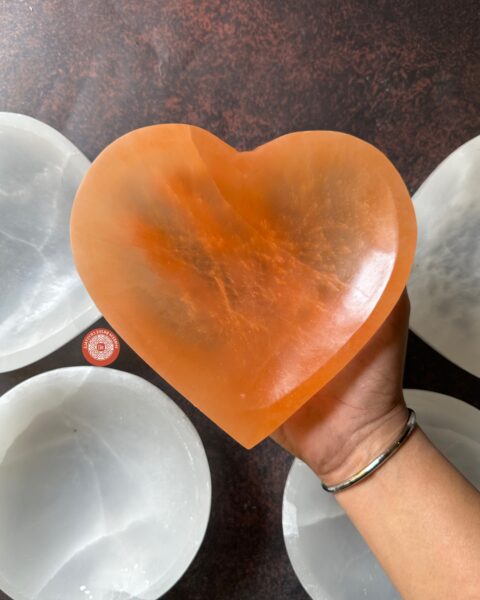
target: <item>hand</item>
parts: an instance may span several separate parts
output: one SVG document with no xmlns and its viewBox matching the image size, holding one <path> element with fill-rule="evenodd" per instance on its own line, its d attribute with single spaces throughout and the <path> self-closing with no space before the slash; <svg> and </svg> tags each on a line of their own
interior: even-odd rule
<svg viewBox="0 0 480 600">
<path fill-rule="evenodd" d="M 330 484 L 335 484 L 352 475 L 365 466 L 393 441 L 405 425 L 408 415 L 402 392 L 402 381 L 409 314 L 409 300 L 405 291 L 386 321 L 366 345 L 342 371 L 313 397 L 272 435 L 274 440 L 308 464 L 322 480 Z"/>
</svg>

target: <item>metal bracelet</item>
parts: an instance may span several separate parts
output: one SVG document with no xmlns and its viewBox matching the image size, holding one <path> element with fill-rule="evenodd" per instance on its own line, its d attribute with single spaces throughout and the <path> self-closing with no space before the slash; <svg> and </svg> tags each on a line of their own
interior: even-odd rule
<svg viewBox="0 0 480 600">
<path fill-rule="evenodd" d="M 358 483 L 366 478 L 379 468 L 383 464 L 399 449 L 410 436 L 414 429 L 416 424 L 416 415 L 413 409 L 409 409 L 409 417 L 404 428 L 399 437 L 392 445 L 372 461 L 365 467 L 351 477 L 335 485 L 330 486 L 321 481 L 321 483 L 324 490 L 331 493 L 337 493 L 350 487 Z"/>
</svg>

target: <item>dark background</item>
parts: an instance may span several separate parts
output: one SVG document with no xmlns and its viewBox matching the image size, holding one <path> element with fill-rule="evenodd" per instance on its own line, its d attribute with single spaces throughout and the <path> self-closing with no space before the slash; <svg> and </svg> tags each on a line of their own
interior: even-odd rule
<svg viewBox="0 0 480 600">
<path fill-rule="evenodd" d="M 92 0 L 0 0 L 0 110 L 24 113 L 48 123 L 72 140 L 90 159 L 121 134 L 144 125 L 166 122 L 188 122 L 208 129 L 239 149 L 251 148 L 289 131 L 311 129 L 331 129 L 352 133 L 376 145 L 392 159 L 412 193 L 442 159 L 465 141 L 480 133 L 480 22 L 478 1 L 405 1 L 223 0 L 166 0 L 162 1 Z M 250 452 L 239 447 L 168 386 L 124 344 L 114 367 L 140 375 L 170 393 L 196 426 L 206 447 L 213 480 L 212 514 L 204 544 L 189 570 L 165 599 L 291 600 L 307 598 L 292 570 L 285 551 L 281 525 L 282 493 L 291 458 L 268 440 Z M 433 390 L 456 396 L 480 408 L 477 379 L 450 363 L 411 333 L 404 386 Z M 64 347 L 33 365 L 0 376 L 0 394 L 32 375 L 58 367 L 83 364 L 80 335 Z"/>
</svg>

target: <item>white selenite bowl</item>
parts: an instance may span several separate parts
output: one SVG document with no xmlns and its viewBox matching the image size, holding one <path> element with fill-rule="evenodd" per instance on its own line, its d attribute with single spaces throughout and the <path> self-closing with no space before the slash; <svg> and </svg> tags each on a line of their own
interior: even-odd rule
<svg viewBox="0 0 480 600">
<path fill-rule="evenodd" d="M 413 269 L 408 285 L 411 307 L 410 325 L 413 331 L 444 356 L 464 369 L 480 378 L 480 136 L 476 136 L 449 155 L 430 175 L 415 194 L 413 198 L 418 225 L 418 243 Z"/>
<path fill-rule="evenodd" d="M 156 600 L 178 580 L 192 561 L 203 540 L 210 512 L 211 490 L 210 472 L 201 439 L 185 414 L 158 388 L 137 376 L 116 370 L 96 367 L 72 367 L 46 372 L 23 382 L 0 397 L 0 588 L 15 600 Z"/>
<path fill-rule="evenodd" d="M 288 554 L 295 572 L 304 588 L 313 600 L 400 600 L 400 596 L 393 586 L 382 568 L 333 495 L 324 491 L 318 478 L 304 463 L 296 458 L 289 473 L 284 492 L 283 503 L 283 531 Z M 480 411 L 457 399 L 437 393 L 417 390 L 404 390 L 407 405 L 416 411 L 419 424 L 437 447 L 475 486 L 480 487 Z"/>
<path fill-rule="evenodd" d="M 34 362 L 60 347 L 98 319 L 100 315 L 77 275 L 70 250 L 69 223 L 72 203 L 77 189 L 90 164 L 86 157 L 58 131 L 35 119 L 19 114 L 0 112 L 0 270 L 1 290 L 0 313 L 0 372 L 12 370 Z"/>
</svg>

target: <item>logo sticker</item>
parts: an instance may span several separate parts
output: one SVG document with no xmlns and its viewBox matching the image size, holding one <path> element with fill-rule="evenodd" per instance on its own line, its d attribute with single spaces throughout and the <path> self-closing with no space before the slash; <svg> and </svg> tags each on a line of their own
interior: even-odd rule
<svg viewBox="0 0 480 600">
<path fill-rule="evenodd" d="M 114 362 L 118 356 L 120 351 L 120 344 L 119 339 L 115 333 L 109 329 L 101 328 L 90 330 L 84 337 L 82 343 L 82 352 L 85 359 L 91 364 L 97 366 L 107 366 Z"/>
</svg>

